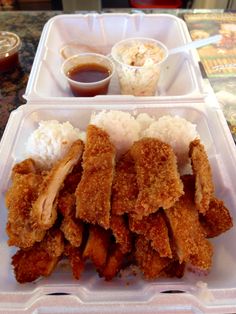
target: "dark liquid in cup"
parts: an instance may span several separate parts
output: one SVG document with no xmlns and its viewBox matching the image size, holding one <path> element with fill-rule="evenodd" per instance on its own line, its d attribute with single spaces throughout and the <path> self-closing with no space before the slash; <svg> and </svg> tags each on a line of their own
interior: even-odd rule
<svg viewBox="0 0 236 314">
<path fill-rule="evenodd" d="M 110 70 L 104 66 L 94 63 L 90 63 L 92 64 L 85 64 L 79 65 L 73 68 L 69 71 L 68 70 L 67 76 L 74 81 L 82 83 L 92 83 L 101 81 L 105 79 L 109 76 L 110 76 Z M 108 90 L 109 80 L 106 82 L 102 83 L 102 84 L 95 87 L 94 86 L 88 87 L 83 87 L 75 86 L 71 84 L 70 85 L 72 91 L 75 96 L 87 97 L 91 97 L 97 95 L 106 94 Z"/>
</svg>

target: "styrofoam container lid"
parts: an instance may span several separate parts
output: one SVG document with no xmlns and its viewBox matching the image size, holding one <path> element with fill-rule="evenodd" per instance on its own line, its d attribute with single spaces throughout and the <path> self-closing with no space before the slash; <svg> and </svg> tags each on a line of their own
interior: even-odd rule
<svg viewBox="0 0 236 314">
<path fill-rule="evenodd" d="M 11 170 L 14 164 L 24 158 L 25 144 L 29 136 L 38 126 L 38 122 L 42 120 L 56 119 L 61 122 L 69 121 L 76 127 L 85 130 L 92 112 L 97 112 L 103 109 L 123 110 L 135 114 L 145 112 L 156 117 L 160 117 L 167 114 L 178 115 L 197 125 L 197 130 L 206 148 L 212 169 L 216 195 L 219 199 L 223 199 L 235 222 L 236 219 L 236 195 L 234 185 L 236 174 L 236 153 L 233 141 L 222 112 L 218 109 L 212 109 L 203 102 L 187 103 L 167 103 L 152 104 L 141 103 L 137 105 L 128 102 L 121 105 L 109 103 L 105 105 L 88 104 L 84 106 L 80 103 L 76 105 L 65 105 L 64 101 L 52 101 L 46 105 L 44 104 L 25 105 L 12 112 L 0 145 L 0 204 L 1 208 L 0 215 L 1 226 L 0 233 L 0 309 L 7 313 L 72 313 L 177 313 L 229 313 L 236 312 L 236 243 L 235 239 L 236 225 L 229 231 L 216 238 L 210 240 L 214 246 L 214 254 L 212 270 L 208 276 L 201 276 L 188 272 L 180 279 L 171 278 L 152 281 L 146 281 L 136 276 L 121 276 L 110 282 L 106 282 L 91 268 L 86 269 L 79 281 L 73 279 L 70 268 L 66 267 L 63 260 L 50 277 L 40 279 L 35 282 L 20 285 L 16 282 L 11 265 L 11 257 L 16 249 L 8 246 L 5 230 L 7 215 L 4 197 L 10 183 Z M 56 296 L 61 293 L 65 295 Z"/>
<path fill-rule="evenodd" d="M 156 39 L 163 43 L 169 49 L 174 48 L 191 41 L 187 27 L 184 21 L 174 16 L 166 14 L 89 14 L 83 15 L 79 14 L 61 15 L 51 18 L 46 24 L 43 30 L 24 97 L 28 100 L 47 99 L 63 99 L 69 102 L 74 98 L 66 81 L 59 70 L 64 59 L 60 52 L 63 47 L 68 44 L 83 50 L 84 52 L 84 47 L 90 46 L 93 52 L 95 51 L 99 53 L 110 54 L 112 46 L 119 41 L 126 38 L 135 37 L 146 37 Z M 100 99 L 104 100 L 108 98 L 123 101 L 130 99 L 137 101 L 143 101 L 148 98 L 153 99 L 172 99 L 173 97 L 184 98 L 191 98 L 202 97 L 202 79 L 198 63 L 198 59 L 193 51 L 171 55 L 162 66 L 161 75 L 156 96 L 138 97 L 126 95 L 120 95 L 120 89 L 116 75 L 114 75 L 109 88 L 108 95 L 84 98 L 83 102 L 88 102 Z"/>
</svg>

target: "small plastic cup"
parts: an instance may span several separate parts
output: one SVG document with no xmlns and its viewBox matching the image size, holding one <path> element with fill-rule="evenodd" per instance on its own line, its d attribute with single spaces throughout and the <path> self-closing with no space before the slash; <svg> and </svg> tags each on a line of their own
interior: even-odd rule
<svg viewBox="0 0 236 314">
<path fill-rule="evenodd" d="M 21 41 L 19 37 L 15 34 L 10 32 L 2 31 L 0 31 L 0 73 L 8 71 L 14 69 L 19 63 L 19 56 L 18 52 L 21 46 Z"/>
<path fill-rule="evenodd" d="M 74 96 L 79 97 L 92 97 L 98 95 L 102 95 L 107 94 L 110 82 L 112 77 L 114 73 L 115 68 L 114 64 L 110 58 L 106 56 L 94 53 L 80 53 L 82 54 L 75 55 L 65 60 L 62 65 L 61 70 L 62 73 L 67 80 L 69 84 L 71 90 Z M 86 67 L 91 68 L 91 67 L 98 68 L 103 68 L 107 70 L 108 75 L 104 79 L 92 81 L 87 81 L 89 82 L 75 80 L 70 77 L 70 73 L 72 73 L 75 69 L 79 69 L 81 68 L 86 69 Z"/>
<path fill-rule="evenodd" d="M 158 82 L 160 76 L 161 66 L 168 56 L 168 50 L 165 45 L 158 41 L 150 38 L 128 38 L 117 43 L 112 47 L 111 54 L 113 60 L 114 60 L 119 81 L 121 94 L 139 96 L 152 96 L 156 94 Z"/>
</svg>

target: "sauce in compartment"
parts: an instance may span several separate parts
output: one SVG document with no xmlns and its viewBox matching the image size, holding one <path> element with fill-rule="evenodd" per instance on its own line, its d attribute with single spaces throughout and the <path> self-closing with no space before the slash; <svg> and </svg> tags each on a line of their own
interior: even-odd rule
<svg viewBox="0 0 236 314">
<path fill-rule="evenodd" d="M 90 97 L 97 95 L 107 94 L 108 89 L 109 81 L 101 82 L 109 77 L 111 73 L 109 69 L 102 65 L 94 63 L 88 64 L 81 64 L 73 68 L 67 72 L 67 76 L 72 80 L 79 83 L 98 83 L 97 85 L 85 86 L 82 85 L 80 86 L 70 83 L 70 85 L 72 92 L 75 96 Z"/>
<path fill-rule="evenodd" d="M 13 69 L 17 66 L 19 62 L 19 57 L 18 52 L 19 48 L 20 50 L 21 42 L 19 38 L 16 34 L 2 31 L 1 33 L 0 31 L 0 72 L 5 72 Z"/>
</svg>

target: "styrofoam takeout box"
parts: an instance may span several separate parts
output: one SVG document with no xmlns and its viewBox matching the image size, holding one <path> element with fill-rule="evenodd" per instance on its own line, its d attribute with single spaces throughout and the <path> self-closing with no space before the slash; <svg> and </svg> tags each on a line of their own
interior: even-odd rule
<svg viewBox="0 0 236 314">
<path fill-rule="evenodd" d="M 29 79 L 25 95 L 26 100 L 53 99 L 63 99 L 66 101 L 76 101 L 70 90 L 66 80 L 61 73 L 60 69 L 63 59 L 60 54 L 60 50 L 65 44 L 74 43 L 91 46 L 105 54 L 109 54 L 113 45 L 117 42 L 125 38 L 132 37 L 148 37 L 156 39 L 160 41 L 170 49 L 184 44 L 191 41 L 187 27 L 184 21 L 174 16 L 166 14 L 132 14 L 91 14 L 83 15 L 79 14 L 67 15 L 61 15 L 51 18 L 46 24 L 43 30 Z M 148 98 L 153 99 L 171 99 L 175 97 L 182 99 L 187 98 L 194 98 L 202 96 L 202 79 L 195 51 L 190 51 L 170 56 L 163 65 L 158 90 L 158 96 L 142 97 L 137 97 L 125 95 L 120 95 L 120 91 L 118 81 L 116 75 L 113 76 L 108 93 L 109 95 L 84 98 L 86 102 L 93 101 L 102 101 L 109 98 L 113 100 L 122 101 L 132 98 L 136 101 L 141 101 Z"/>
<path fill-rule="evenodd" d="M 206 148 L 213 173 L 216 196 L 224 201 L 236 222 L 236 197 L 234 185 L 236 174 L 236 152 L 232 138 L 221 110 L 212 108 L 203 102 L 195 103 L 172 103 L 164 102 L 157 104 L 151 104 L 141 103 L 137 105 L 127 102 L 121 105 L 114 105 L 108 102 L 104 105 L 68 105 L 62 100 L 44 104 L 25 105 L 12 112 L 0 145 L 0 204 L 1 208 L 0 215 L 1 226 L 0 233 L 0 309 L 5 313 L 106 313 L 191 313 L 231 313 L 236 312 L 236 243 L 235 238 L 236 226 L 221 236 L 210 240 L 214 246 L 214 254 L 212 270 L 208 276 L 201 276 L 187 272 L 182 279 L 171 278 L 154 280 L 150 282 L 142 280 L 139 276 L 125 276 L 115 279 L 111 282 L 106 282 L 96 274 L 95 270 L 88 268 L 83 274 L 79 281 L 74 280 L 69 267 L 62 261 L 50 277 L 41 279 L 35 282 L 20 285 L 15 280 L 11 265 L 11 257 L 17 249 L 8 247 L 5 229 L 7 217 L 7 210 L 5 206 L 5 193 L 10 184 L 11 170 L 14 164 L 24 158 L 25 144 L 31 132 L 37 128 L 40 120 L 56 119 L 62 122 L 69 121 L 76 127 L 85 130 L 92 112 L 107 109 L 125 110 L 133 114 L 144 112 L 157 117 L 167 114 L 178 115 L 197 125 L 197 130 Z M 207 288 L 198 284 L 199 280 L 207 283 Z M 70 294 L 59 297 L 53 294 Z"/>
</svg>

